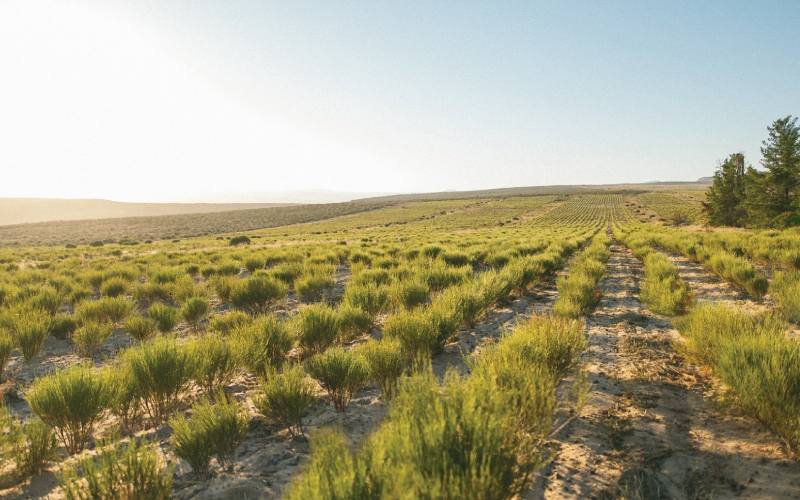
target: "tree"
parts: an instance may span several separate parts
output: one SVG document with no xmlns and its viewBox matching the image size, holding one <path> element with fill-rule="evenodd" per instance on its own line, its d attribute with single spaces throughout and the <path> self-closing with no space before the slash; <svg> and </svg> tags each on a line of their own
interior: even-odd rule
<svg viewBox="0 0 800 500">
<path fill-rule="evenodd" d="M 768 138 L 762 142 L 761 152 L 763 157 L 761 164 L 766 168 L 765 187 L 768 191 L 761 193 L 770 201 L 767 205 L 768 215 L 773 224 L 782 225 L 787 222 L 792 222 L 789 218 L 796 215 L 797 211 L 800 207 L 800 128 L 797 117 L 789 115 L 774 121 L 768 128 Z"/>
<path fill-rule="evenodd" d="M 709 218 L 709 222 L 713 225 L 722 225 L 737 226 L 743 223 L 746 213 L 744 205 L 745 197 L 745 159 L 743 153 L 733 153 L 724 162 L 720 164 L 714 175 L 712 184 L 707 193 L 707 201 L 704 206 Z"/>
</svg>

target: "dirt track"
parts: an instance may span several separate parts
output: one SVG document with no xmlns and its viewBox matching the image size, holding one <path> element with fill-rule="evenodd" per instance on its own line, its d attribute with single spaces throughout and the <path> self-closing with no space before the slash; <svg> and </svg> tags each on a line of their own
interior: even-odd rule
<svg viewBox="0 0 800 500">
<path fill-rule="evenodd" d="M 525 498 L 800 498 L 800 466 L 786 456 L 778 440 L 755 422 L 715 403 L 705 378 L 696 368 L 688 365 L 674 350 L 673 343 L 679 337 L 670 322 L 645 310 L 638 299 L 638 282 L 642 272 L 640 264 L 623 246 L 613 245 L 606 276 L 601 283 L 603 297 L 596 311 L 587 321 L 588 348 L 581 357 L 589 384 L 585 404 L 553 439 L 554 459 Z M 717 290 L 719 297 L 731 297 L 723 290 Z M 702 293 L 711 300 L 713 292 Z"/>
</svg>

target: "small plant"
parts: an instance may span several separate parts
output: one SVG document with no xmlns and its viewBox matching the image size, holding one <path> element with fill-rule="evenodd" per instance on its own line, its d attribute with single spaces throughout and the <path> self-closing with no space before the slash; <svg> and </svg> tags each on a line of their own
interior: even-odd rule
<svg viewBox="0 0 800 500">
<path fill-rule="evenodd" d="M 359 352 L 364 356 L 368 370 L 369 378 L 379 386 L 386 400 L 391 400 L 397 392 L 399 379 L 405 372 L 409 361 L 403 352 L 401 344 L 398 340 L 386 338 L 379 341 L 371 340 L 359 348 Z"/>
<path fill-rule="evenodd" d="M 351 284 L 346 289 L 343 299 L 343 303 L 360 309 L 366 312 L 372 317 L 385 311 L 389 302 L 389 296 L 387 288 L 373 284 L 367 284 L 359 285 Z"/>
<path fill-rule="evenodd" d="M 302 302 L 310 303 L 320 300 L 335 287 L 335 281 L 330 275 L 321 274 L 319 275 L 309 275 L 303 276 L 296 280 L 294 284 L 298 296 Z"/>
<path fill-rule="evenodd" d="M 125 324 L 125 330 L 134 338 L 140 342 L 147 340 L 153 337 L 157 329 L 157 322 L 151 318 L 138 315 L 129 318 Z"/>
<path fill-rule="evenodd" d="M 288 289 L 286 285 L 278 280 L 263 276 L 253 276 L 244 280 L 237 282 L 231 291 L 230 296 L 230 300 L 235 307 L 254 313 L 264 311 L 273 303 L 284 298 L 287 294 Z"/>
<path fill-rule="evenodd" d="M 142 396 L 139 385 L 132 382 L 134 378 L 130 366 L 122 362 L 109 366 L 104 369 L 102 374 L 106 381 L 109 393 L 109 408 L 113 414 L 119 418 L 124 433 L 129 433 L 133 431 L 139 422 L 142 411 Z"/>
<path fill-rule="evenodd" d="M 81 355 L 87 357 L 91 357 L 99 351 L 103 344 L 112 334 L 112 329 L 110 325 L 102 323 L 87 322 L 76 329 L 72 336 L 77 352 Z"/>
<path fill-rule="evenodd" d="M 63 340 L 71 336 L 79 324 L 77 322 L 71 315 L 65 314 L 58 314 L 52 320 L 50 328 L 50 334 L 57 339 Z"/>
<path fill-rule="evenodd" d="M 281 367 L 294 342 L 285 324 L 272 315 L 258 317 L 253 323 L 236 329 L 232 335 L 241 364 L 257 375 L 263 375 L 272 369 L 277 369 Z"/>
<path fill-rule="evenodd" d="M 125 294 L 128 288 L 128 282 L 121 278 L 111 278 L 105 281 L 104 281 L 100 288 L 101 295 L 109 297 L 117 297 Z"/>
<path fill-rule="evenodd" d="M 148 317 L 156 322 L 157 329 L 162 333 L 168 333 L 173 330 L 177 323 L 179 314 L 178 310 L 172 307 L 167 306 L 163 304 L 158 303 L 153 305 L 147 310 Z"/>
<path fill-rule="evenodd" d="M 207 316 L 209 309 L 209 305 L 208 301 L 200 297 L 190 297 L 184 304 L 181 310 L 181 314 L 184 319 L 191 326 L 193 330 L 197 331 L 200 323 Z"/>
<path fill-rule="evenodd" d="M 174 410 L 181 395 L 188 386 L 195 372 L 193 361 L 186 349 L 178 345 L 174 340 L 166 338 L 160 338 L 127 350 L 123 355 L 123 363 L 130 370 L 131 376 L 130 383 L 135 384 L 137 390 L 143 399 L 146 410 L 155 423 L 163 423 Z"/>
<path fill-rule="evenodd" d="M 272 421 L 285 425 L 293 436 L 303 435 L 302 420 L 315 400 L 314 387 L 307 379 L 305 373 L 298 364 L 289 368 L 282 373 L 268 375 L 261 387 L 262 395 L 254 399 L 254 404 L 260 413 Z"/>
<path fill-rule="evenodd" d="M 369 375 L 367 366 L 363 358 L 351 352 L 339 347 L 333 347 L 322 353 L 318 354 L 306 361 L 306 371 L 314 378 L 319 381 L 322 386 L 328 393 L 337 411 L 344 412 L 353 395 L 367 384 Z"/>
<path fill-rule="evenodd" d="M 216 457 L 219 464 L 225 468 L 236 449 L 246 436 L 248 429 L 248 419 L 237 403 L 227 400 L 224 396 L 216 397 L 216 402 L 203 401 L 193 406 L 191 419 L 179 416 L 170 420 L 170 424 L 173 429 L 172 441 L 176 454 L 188 462 L 198 477 L 208 477 L 211 457 Z"/>
<path fill-rule="evenodd" d="M 384 324 L 384 337 L 398 340 L 403 350 L 409 360 L 414 360 L 421 356 L 428 357 L 438 349 L 437 333 L 434 326 L 426 315 L 416 311 L 400 312 L 389 317 Z"/>
<path fill-rule="evenodd" d="M 56 440 L 52 429 L 37 417 L 29 419 L 21 424 L 4 405 L 0 410 L 0 429 L 4 430 L 0 440 L 0 451 L 3 457 L 12 457 L 19 476 L 24 477 L 32 476 L 41 472 L 49 461 L 55 457 L 56 451 Z"/>
<path fill-rule="evenodd" d="M 133 308 L 132 302 L 122 297 L 104 297 L 94 301 L 86 301 L 79 304 L 76 308 L 75 314 L 77 319 L 82 323 L 86 322 L 109 323 L 117 323 L 123 320 L 129 315 Z"/>
<path fill-rule="evenodd" d="M 241 311 L 230 311 L 220 315 L 212 316 L 209 321 L 208 330 L 225 336 L 229 334 L 233 331 L 246 325 L 252 323 L 253 319 L 251 316 Z"/>
<path fill-rule="evenodd" d="M 140 499 L 165 500 L 171 498 L 172 482 L 172 471 L 160 456 L 156 445 L 134 440 L 127 443 L 116 443 L 103 445 L 99 454 L 81 459 L 77 464 L 67 467 L 58 478 L 64 495 L 67 500 L 104 499 Z"/>
<path fill-rule="evenodd" d="M 365 311 L 346 303 L 339 306 L 336 310 L 338 317 L 340 335 L 342 341 L 348 341 L 361 335 L 369 333 L 373 325 L 373 318 Z"/>
<path fill-rule="evenodd" d="M 29 361 L 38 355 L 42 348 L 49 332 L 51 324 L 51 316 L 46 312 L 39 309 L 23 309 L 20 313 L 13 318 L 11 324 L 15 345 L 21 350 L 25 360 Z"/>
<path fill-rule="evenodd" d="M 312 355 L 324 351 L 337 339 L 339 332 L 339 317 L 333 309 L 323 304 L 315 304 L 304 308 L 293 318 L 292 326 L 299 344 L 305 355 Z"/>
<path fill-rule="evenodd" d="M 232 246 L 248 245 L 251 243 L 251 239 L 245 235 L 239 235 L 232 237 L 229 241 L 229 245 Z"/>
<path fill-rule="evenodd" d="M 78 365 L 35 379 L 26 396 L 32 410 L 48 425 L 54 428 L 61 441 L 69 453 L 77 453 L 83 449 L 95 423 L 109 403 L 109 392 L 105 379 L 101 377 L 90 367 L 83 365 Z"/>
<path fill-rule="evenodd" d="M 230 383 L 238 368 L 238 358 L 229 341 L 213 335 L 207 335 L 199 338 L 192 339 L 185 347 L 193 361 L 195 369 L 194 379 L 206 392 L 208 397 L 212 397 L 226 385 Z"/>
<path fill-rule="evenodd" d="M 395 283 L 390 287 L 390 296 L 392 302 L 397 309 L 401 308 L 410 309 L 427 302 L 429 295 L 429 290 L 428 285 L 420 281 L 410 280 L 412 281 L 403 281 Z"/>
</svg>

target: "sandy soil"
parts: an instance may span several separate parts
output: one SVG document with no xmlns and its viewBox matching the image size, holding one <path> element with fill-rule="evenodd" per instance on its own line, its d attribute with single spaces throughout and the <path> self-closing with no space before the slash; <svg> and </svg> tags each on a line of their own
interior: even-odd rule
<svg viewBox="0 0 800 500">
<path fill-rule="evenodd" d="M 525 498 L 800 498 L 800 465 L 787 457 L 777 439 L 751 419 L 735 414 L 735 410 L 718 406 L 713 399 L 713 392 L 699 371 L 685 362 L 671 347 L 678 335 L 668 320 L 649 313 L 638 300 L 638 282 L 642 273 L 640 263 L 624 247 L 613 245 L 606 278 L 601 283 L 603 297 L 596 311 L 587 321 L 588 348 L 581 357 L 589 384 L 584 404 L 575 415 L 561 414 L 559 427 L 551 442 L 555 459 L 540 475 Z M 730 292 L 708 284 L 708 291 L 697 295 L 724 297 Z"/>
</svg>

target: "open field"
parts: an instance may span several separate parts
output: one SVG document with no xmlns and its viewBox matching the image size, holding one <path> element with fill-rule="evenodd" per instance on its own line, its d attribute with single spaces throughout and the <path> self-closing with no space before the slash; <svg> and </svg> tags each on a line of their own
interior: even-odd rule
<svg viewBox="0 0 800 500">
<path fill-rule="evenodd" d="M 373 201 L 159 218 L 128 225 L 111 239 L 137 238 L 139 244 L 86 245 L 116 226 L 104 220 L 84 229 L 74 248 L 46 245 L 75 232 L 74 226 L 30 225 L 0 229 L 0 379 L 3 396 L 0 497 L 102 498 L 788 498 L 800 496 L 800 422 L 800 350 L 794 333 L 800 317 L 800 235 L 795 231 L 712 230 L 668 225 L 670 207 L 680 206 L 697 218 L 698 194 L 682 188 L 660 192 L 556 192 L 512 196 L 487 194 L 453 199 Z M 178 241 L 156 237 L 166 227 Z"/>
</svg>

